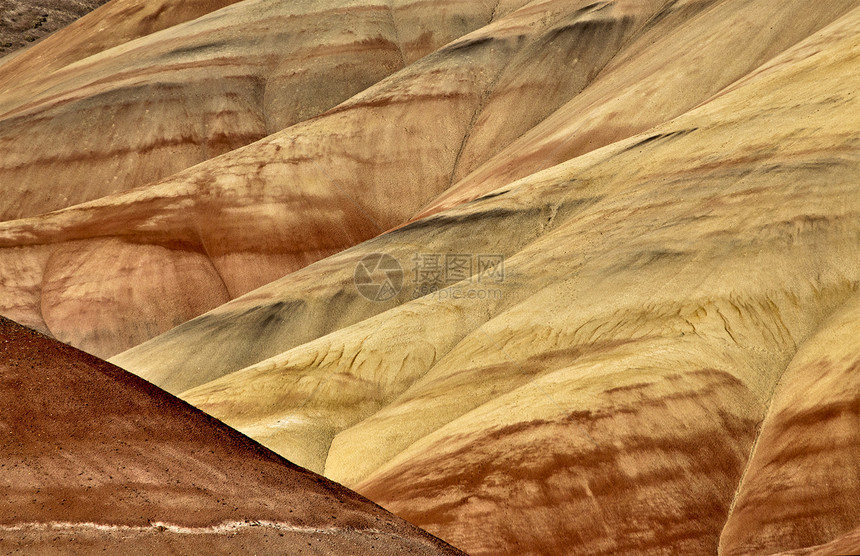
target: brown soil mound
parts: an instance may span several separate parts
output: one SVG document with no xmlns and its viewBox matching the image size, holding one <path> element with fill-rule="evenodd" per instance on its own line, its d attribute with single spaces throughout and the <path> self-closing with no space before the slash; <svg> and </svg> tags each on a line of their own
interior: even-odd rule
<svg viewBox="0 0 860 556">
<path fill-rule="evenodd" d="M 239 553 L 258 551 L 298 554 L 453 554 L 458 552 L 345 488 L 286 461 L 255 442 L 148 383 L 116 367 L 0 317 L 0 497 L 0 551 L 89 553 L 105 549 L 125 553 Z"/>
</svg>

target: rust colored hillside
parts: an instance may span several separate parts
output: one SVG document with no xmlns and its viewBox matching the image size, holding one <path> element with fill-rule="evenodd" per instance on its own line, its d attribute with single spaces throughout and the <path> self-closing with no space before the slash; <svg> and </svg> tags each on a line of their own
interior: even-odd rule
<svg viewBox="0 0 860 556">
<path fill-rule="evenodd" d="M 121 369 L 0 318 L 0 374 L 2 402 L 0 452 L 0 489 L 4 502 L 0 511 L 0 546 L 5 553 L 93 553 L 105 550 L 125 554 L 181 553 L 229 553 L 454 554 L 458 552 L 346 489 L 295 466 L 219 422 Z"/>
</svg>

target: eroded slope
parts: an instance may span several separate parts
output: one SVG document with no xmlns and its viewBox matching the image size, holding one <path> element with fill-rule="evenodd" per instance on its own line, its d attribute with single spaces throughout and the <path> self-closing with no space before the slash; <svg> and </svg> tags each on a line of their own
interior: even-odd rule
<svg viewBox="0 0 860 556">
<path fill-rule="evenodd" d="M 797 352 L 836 309 L 856 294 L 860 278 L 856 252 L 860 248 L 856 76 L 860 53 L 860 11 L 855 10 L 691 112 L 657 128 L 515 182 L 477 200 L 421 220 L 296 272 L 116 358 L 117 362 L 175 390 L 217 378 L 183 393 L 182 397 L 306 465 L 353 486 L 390 509 L 473 554 L 574 552 L 584 554 L 715 552 L 735 496 L 775 388 Z M 389 253 L 409 272 L 418 253 L 504 254 L 504 280 L 489 287 L 475 276 L 434 295 L 412 299 L 417 284 L 408 281 L 398 297 L 379 304 L 362 299 L 351 280 L 358 260 L 373 252 Z M 830 528 L 800 541 L 819 545 L 846 531 L 853 517 L 828 521 Z M 502 295 L 471 299 L 454 291 L 499 289 Z"/>
<path fill-rule="evenodd" d="M 326 113 L 180 173 L 152 186 L 108 197 L 45 216 L 5 223 L 0 228 L 2 313 L 98 355 L 109 356 L 148 339 L 227 300 L 398 225 L 450 185 L 465 140 L 479 114 L 507 110 L 505 102 L 495 100 L 525 88 L 524 100 L 541 98 L 540 83 L 559 80 L 553 71 L 581 50 L 590 56 L 569 73 L 571 87 L 565 94 L 572 97 L 617 49 L 655 14 L 662 3 L 642 0 L 600 10 L 583 2 L 534 2 L 426 57 Z M 555 49 L 567 54 L 529 65 L 536 52 Z M 516 135 L 525 131 L 532 119 L 510 120 Z M 566 95 L 557 94 L 540 110 L 550 111 L 563 102 Z"/>
</svg>

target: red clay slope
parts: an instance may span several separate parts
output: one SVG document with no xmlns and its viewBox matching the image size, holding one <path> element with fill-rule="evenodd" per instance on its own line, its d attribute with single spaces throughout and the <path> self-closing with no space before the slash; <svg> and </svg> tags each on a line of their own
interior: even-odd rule
<svg viewBox="0 0 860 556">
<path fill-rule="evenodd" d="M 0 317 L 0 500 L 0 553 L 87 553 L 105 550 L 125 554 L 203 553 L 376 554 L 458 554 L 456 550 L 347 489 L 290 463 L 260 445 L 148 383 L 112 365 Z"/>
</svg>

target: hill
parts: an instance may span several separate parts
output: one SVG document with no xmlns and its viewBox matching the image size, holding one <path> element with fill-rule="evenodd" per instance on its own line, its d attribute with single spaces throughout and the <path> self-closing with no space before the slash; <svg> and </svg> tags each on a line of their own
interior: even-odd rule
<svg viewBox="0 0 860 556">
<path fill-rule="evenodd" d="M 4 501 L 0 513 L 0 548 L 5 553 L 100 553 L 104 551 L 127 554 L 182 553 L 236 554 L 279 551 L 294 554 L 458 554 L 454 550 L 350 491 L 286 461 L 228 427 L 127 372 L 0 317 L 0 372 L 2 405 L 0 451 L 0 488 Z"/>
</svg>

